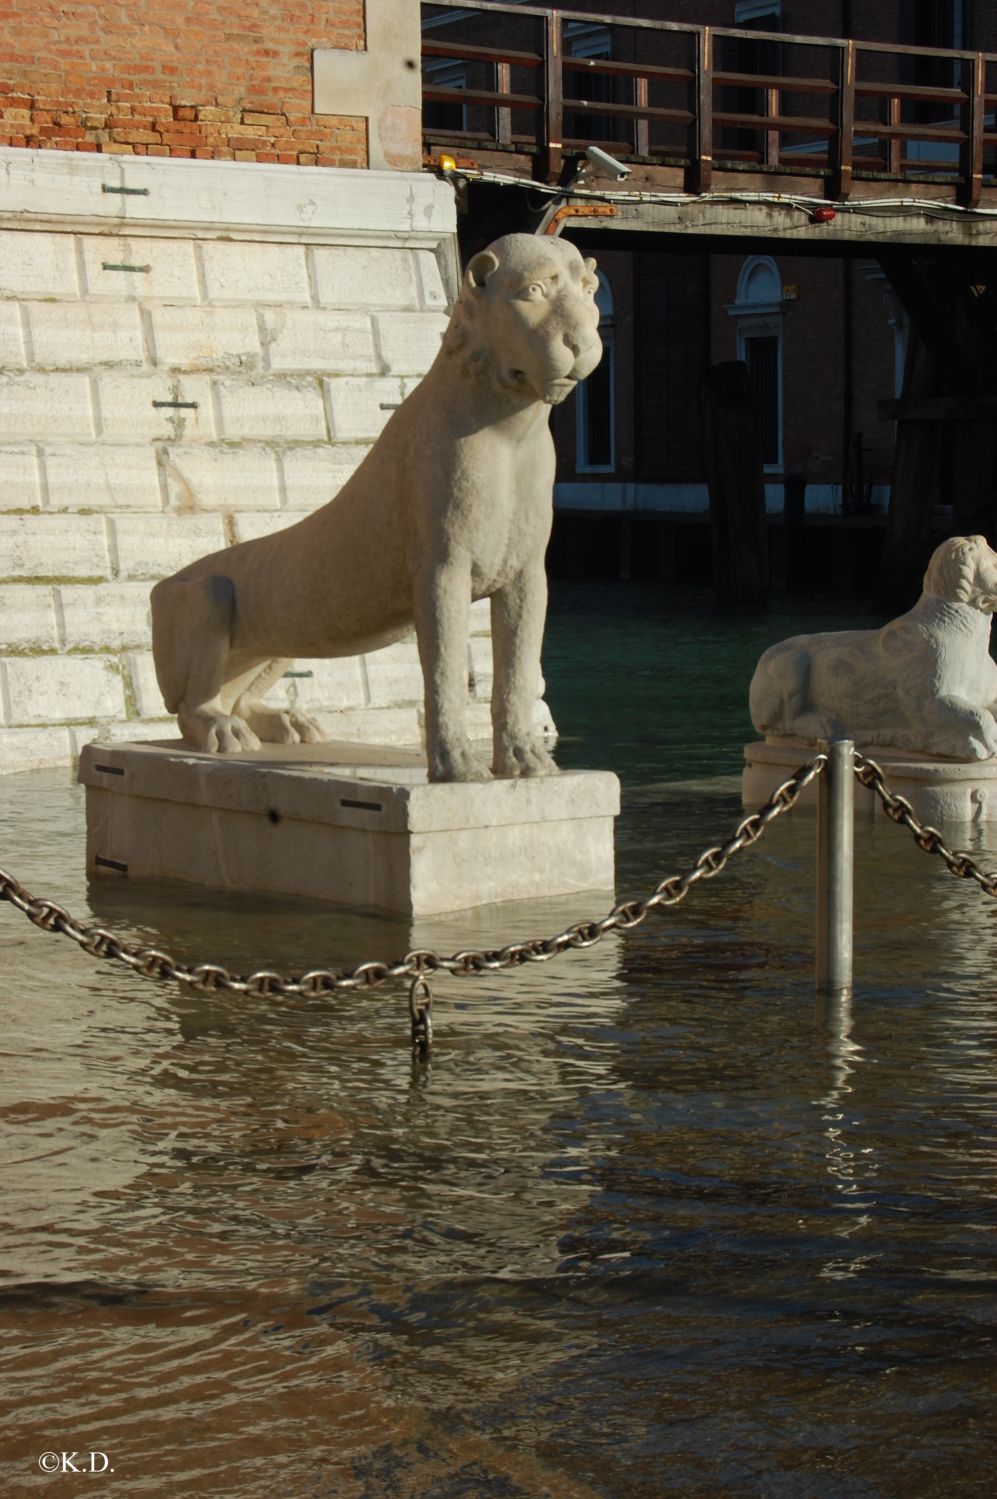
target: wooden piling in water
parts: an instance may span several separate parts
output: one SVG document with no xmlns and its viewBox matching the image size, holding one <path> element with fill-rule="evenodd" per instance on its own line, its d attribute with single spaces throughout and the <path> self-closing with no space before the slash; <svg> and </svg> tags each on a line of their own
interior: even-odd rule
<svg viewBox="0 0 997 1499">
<path fill-rule="evenodd" d="M 720 605 L 742 608 L 764 608 L 768 598 L 768 545 L 761 450 L 756 410 L 745 362 L 730 361 L 711 366 L 703 375 L 700 391 L 705 441 L 704 459 L 709 498 L 715 594 Z"/>
</svg>

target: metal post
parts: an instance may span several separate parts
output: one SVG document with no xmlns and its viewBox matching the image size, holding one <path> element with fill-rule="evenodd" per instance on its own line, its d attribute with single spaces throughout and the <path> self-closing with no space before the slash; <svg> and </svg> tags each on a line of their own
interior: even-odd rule
<svg viewBox="0 0 997 1499">
<path fill-rule="evenodd" d="M 852 988 L 854 851 L 854 743 L 842 738 L 821 744 L 828 757 L 827 765 L 818 780 L 818 842 L 816 979 L 818 991 L 823 994 L 849 994 Z"/>
</svg>

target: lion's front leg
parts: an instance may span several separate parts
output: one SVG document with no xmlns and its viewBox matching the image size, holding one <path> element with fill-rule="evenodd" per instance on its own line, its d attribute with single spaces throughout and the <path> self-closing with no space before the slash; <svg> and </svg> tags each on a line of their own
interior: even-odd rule
<svg viewBox="0 0 997 1499">
<path fill-rule="evenodd" d="M 491 609 L 494 668 L 492 696 L 493 744 L 493 774 L 498 777 L 534 776 L 557 773 L 557 764 L 539 741 L 532 724 L 533 706 L 541 687 L 541 649 L 547 602 L 546 574 L 541 559 L 492 596 Z"/>
<path fill-rule="evenodd" d="M 434 782 L 478 782 L 490 779 L 490 773 L 474 753 L 467 731 L 466 718 L 468 687 L 468 647 L 471 592 L 469 563 L 449 562 L 414 580 L 413 598 L 418 646 L 425 687 L 425 728 L 429 781 Z"/>
</svg>

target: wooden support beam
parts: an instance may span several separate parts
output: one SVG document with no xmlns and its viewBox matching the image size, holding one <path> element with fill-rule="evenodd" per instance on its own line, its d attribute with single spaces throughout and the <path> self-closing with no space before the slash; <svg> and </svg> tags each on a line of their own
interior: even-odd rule
<svg viewBox="0 0 997 1499">
<path fill-rule="evenodd" d="M 887 143 L 887 170 L 890 175 L 899 177 L 901 173 L 901 159 L 903 142 L 900 136 L 899 128 L 901 121 L 901 102 L 898 96 L 894 95 L 889 98 L 887 107 L 888 115 L 888 131 L 885 136 Z"/>
<path fill-rule="evenodd" d="M 610 77 L 691 83 L 695 80 L 693 71 L 688 68 L 662 67 L 641 63 L 620 62 L 601 58 L 565 57 L 562 61 L 563 70 L 573 72 L 587 72 Z"/>
<path fill-rule="evenodd" d="M 641 118 L 648 119 L 665 120 L 682 124 L 689 124 L 693 118 L 688 111 L 679 109 L 651 107 L 647 103 L 631 105 L 614 102 L 596 101 L 578 97 L 572 97 L 565 101 L 567 107 L 573 112 L 602 117 L 618 117 L 628 119 Z M 758 124 L 765 124 L 764 120 L 759 120 Z"/>
<path fill-rule="evenodd" d="M 909 608 L 916 600 L 932 546 L 931 515 L 936 495 L 942 428 L 937 422 L 901 421 L 898 426 L 893 475 L 877 596 L 879 603 L 894 609 Z M 903 400 L 912 402 L 932 397 L 938 377 L 938 365 L 924 342 L 913 331 L 909 340 L 903 387 Z"/>
<path fill-rule="evenodd" d="M 994 277 L 985 266 L 984 293 L 978 292 L 976 278 L 980 275 L 979 256 L 912 255 L 901 250 L 882 250 L 879 254 L 880 263 L 921 340 L 926 344 L 940 373 L 940 387 L 953 396 L 965 396 L 974 400 L 997 393 L 997 333 L 992 316 L 994 301 L 989 289 Z"/>
<path fill-rule="evenodd" d="M 854 41 L 849 40 L 840 44 L 838 55 L 838 88 L 834 103 L 833 119 L 835 134 L 830 142 L 831 168 L 829 192 L 831 197 L 837 200 L 846 200 L 851 193 L 853 168 L 855 105 L 856 50 Z"/>
<path fill-rule="evenodd" d="M 997 426 L 991 413 L 987 419 L 956 423 L 954 432 L 950 498 L 953 506 L 952 528 L 956 534 L 984 534 L 992 547 L 997 541 Z"/>
<path fill-rule="evenodd" d="M 499 89 L 495 90 L 477 90 L 462 88 L 428 87 L 423 90 L 423 99 L 430 102 L 492 105 L 507 109 L 514 108 L 518 110 L 540 110 L 542 102 L 537 96 L 512 94 Z"/>
<path fill-rule="evenodd" d="M 635 107 L 638 112 L 635 127 L 635 151 L 638 156 L 647 157 L 650 151 L 649 124 L 649 86 L 647 77 L 638 77 L 635 81 L 634 91 Z"/>
<path fill-rule="evenodd" d="M 909 141 L 925 141 L 962 146 L 966 143 L 964 132 L 956 127 L 906 123 L 900 119 L 900 99 L 896 98 L 890 101 L 891 112 L 890 116 L 891 124 L 861 121 L 859 128 L 863 133 L 878 139 L 898 139 L 901 143 Z"/>
<path fill-rule="evenodd" d="M 482 61 L 488 63 L 501 61 L 521 67 L 539 67 L 544 60 L 539 52 L 533 53 L 490 47 L 471 46 L 463 42 L 455 43 L 436 42 L 424 37 L 421 49 L 423 55 L 469 61 Z"/>
<path fill-rule="evenodd" d="M 538 139 L 540 174 L 543 180 L 554 182 L 560 178 L 563 156 L 563 78 L 562 69 L 563 39 L 563 24 L 561 16 L 555 9 L 540 20 L 543 28 L 544 82 L 544 107 L 538 117 Z"/>
<path fill-rule="evenodd" d="M 496 110 L 495 125 L 496 139 L 499 144 L 512 145 L 512 116 L 511 107 L 499 106 Z M 503 95 L 511 95 L 511 66 L 506 62 L 496 63 L 495 74 L 496 91 Z"/>
<path fill-rule="evenodd" d="M 780 163 L 781 133 L 778 127 L 783 122 L 779 119 L 781 94 L 779 88 L 766 88 L 765 93 L 765 106 L 768 126 L 764 135 L 764 160 L 767 167 L 777 167 Z"/>
<path fill-rule="evenodd" d="M 824 79 L 782 74 L 714 72 L 714 81 L 717 86 L 730 86 L 754 88 L 762 87 L 775 88 L 795 93 L 816 93 L 828 95 L 836 94 L 838 87 L 837 83 Z"/>
<path fill-rule="evenodd" d="M 719 124 L 734 126 L 778 134 L 781 130 L 798 131 L 807 135 L 821 135 L 831 137 L 836 133 L 836 127 L 827 121 L 816 118 L 780 115 L 777 104 L 764 113 L 753 113 L 719 110 L 714 113 L 714 125 Z M 779 91 L 768 91 L 777 100 Z"/>
<path fill-rule="evenodd" d="M 960 170 L 959 201 L 965 208 L 975 208 L 979 203 L 982 189 L 985 111 L 985 60 L 980 52 L 964 60 L 962 66 L 967 99 L 960 109 L 962 129 L 966 137 L 960 149 Z"/>
<path fill-rule="evenodd" d="M 720 605 L 738 608 L 765 607 L 768 585 L 768 543 L 761 449 L 755 403 L 750 386 L 747 365 L 742 361 L 727 361 L 705 370 L 699 391 L 704 422 L 704 454 L 709 497 L 715 594 Z"/>
<path fill-rule="evenodd" d="M 690 168 L 688 186 L 690 192 L 703 193 L 711 190 L 713 167 L 713 34 L 710 27 L 703 27 L 692 36 L 695 49 L 694 66 L 694 119 L 690 127 Z"/>
<path fill-rule="evenodd" d="M 909 253 L 882 250 L 879 257 L 883 269 L 907 314 L 918 337 L 926 346 L 934 363 L 947 377 L 950 388 L 959 389 L 962 385 L 961 373 L 964 361 L 950 307 L 942 296 L 944 279 L 935 263 L 929 261 L 923 266 Z"/>
<path fill-rule="evenodd" d="M 901 98 L 907 101 L 925 102 L 946 104 L 955 106 L 964 103 L 966 98 L 964 90 L 960 88 L 928 87 L 894 83 L 856 82 L 855 91 L 858 96 L 874 98 Z"/>
</svg>

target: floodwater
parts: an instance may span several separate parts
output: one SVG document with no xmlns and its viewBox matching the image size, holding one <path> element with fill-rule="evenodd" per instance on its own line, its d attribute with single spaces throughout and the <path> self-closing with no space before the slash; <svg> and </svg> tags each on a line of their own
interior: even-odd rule
<svg viewBox="0 0 997 1499">
<path fill-rule="evenodd" d="M 997 1168 L 997 913 L 884 818 L 858 827 L 856 991 L 851 1006 L 818 1007 L 812 983 L 814 818 L 795 812 L 672 912 L 656 912 L 635 932 L 520 973 L 438 982 L 432 1064 L 412 1067 L 403 989 L 305 1002 L 193 996 L 89 958 L 0 905 L 0 981 L 4 1005 L 1 1487 L 3 1493 L 438 1499 L 650 1499 L 958 1499 L 992 1494 L 997 1427 Z M 760 648 L 800 627 L 799 615 L 738 622 L 640 585 L 557 589 L 545 662 L 564 764 L 618 768 L 624 783 L 617 893 L 639 895 L 736 825 L 747 681 Z M 0 861 L 34 890 L 183 957 L 287 969 L 396 956 L 411 940 L 403 924 L 294 903 L 108 881 L 85 887 L 82 796 L 62 772 L 0 779 Z M 608 893 L 446 919 L 416 933 L 443 949 L 550 933 L 609 908 Z M 987 858 L 978 829 L 957 839 Z"/>
</svg>

